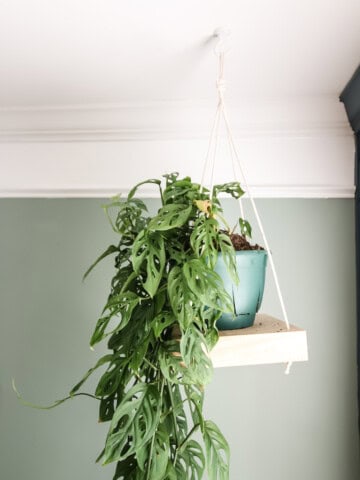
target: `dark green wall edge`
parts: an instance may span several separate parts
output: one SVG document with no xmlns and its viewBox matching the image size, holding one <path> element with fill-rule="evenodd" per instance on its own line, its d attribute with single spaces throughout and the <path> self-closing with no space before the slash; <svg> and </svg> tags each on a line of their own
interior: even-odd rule
<svg viewBox="0 0 360 480">
<path fill-rule="evenodd" d="M 357 357 L 358 375 L 358 403 L 360 412 L 360 66 L 359 66 L 341 94 L 340 99 L 344 104 L 350 124 L 355 133 L 355 146 L 356 150 L 355 155 L 355 183 L 356 187 L 355 196 L 355 224 L 356 246 L 356 270 L 357 286 L 356 290 L 357 310 Z M 359 412 L 358 420 L 360 434 L 360 413 Z"/>
</svg>

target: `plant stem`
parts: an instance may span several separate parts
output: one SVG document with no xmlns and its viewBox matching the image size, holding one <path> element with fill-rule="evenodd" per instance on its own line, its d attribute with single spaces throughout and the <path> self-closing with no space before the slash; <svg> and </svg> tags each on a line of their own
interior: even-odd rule
<svg viewBox="0 0 360 480">
<path fill-rule="evenodd" d="M 223 216 L 217 212 L 216 212 L 215 216 L 219 218 L 222 221 L 228 232 L 230 232 L 231 229 L 230 228 L 229 224 L 228 224 Z"/>
<path fill-rule="evenodd" d="M 185 445 L 192 435 L 197 429 L 200 425 L 199 423 L 198 423 L 194 425 L 189 433 L 179 446 L 177 450 L 181 450 L 183 447 Z"/>
<path fill-rule="evenodd" d="M 148 462 L 147 467 L 147 471 L 146 480 L 150 480 L 151 465 L 153 452 L 155 437 L 155 432 L 154 435 L 152 437 L 151 445 Z"/>
<path fill-rule="evenodd" d="M 150 450 L 148 463 L 147 466 L 146 480 L 151 480 L 150 477 L 151 469 L 151 465 L 153 453 L 156 431 L 155 432 L 152 437 Z M 163 379 L 161 383 L 160 396 L 161 402 L 159 403 L 158 412 L 158 418 L 160 418 L 162 405 L 163 393 L 165 381 L 165 379 Z"/>
<path fill-rule="evenodd" d="M 158 371 L 158 368 L 154 365 L 145 357 L 144 358 L 145 363 L 146 363 L 156 371 Z"/>
<path fill-rule="evenodd" d="M 133 279 L 137 277 L 137 274 L 134 272 L 132 272 L 124 283 L 120 291 L 120 294 L 124 292 L 126 288 Z"/>
<path fill-rule="evenodd" d="M 171 413 L 173 418 L 174 428 L 175 437 L 176 447 L 176 452 L 179 444 L 179 441 L 177 427 L 177 423 L 176 419 L 175 410 L 174 400 L 173 396 L 170 382 L 167 382 L 167 383 L 169 394 L 171 405 Z M 175 453 L 175 458 L 174 463 L 176 463 L 176 455 Z"/>
</svg>

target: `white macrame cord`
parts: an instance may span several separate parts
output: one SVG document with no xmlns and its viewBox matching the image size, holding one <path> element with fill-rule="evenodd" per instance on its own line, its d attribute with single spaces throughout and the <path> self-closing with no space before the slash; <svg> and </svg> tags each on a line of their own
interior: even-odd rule
<svg viewBox="0 0 360 480">
<path fill-rule="evenodd" d="M 251 203 L 263 240 L 264 245 L 267 252 L 280 304 L 287 329 L 290 330 L 288 318 L 273 258 L 267 238 L 252 194 L 246 179 L 243 166 L 242 166 L 228 118 L 224 98 L 225 89 L 224 72 L 224 67 L 225 51 L 221 47 L 221 39 L 215 51 L 219 58 L 219 75 L 216 83 L 218 94 L 218 102 L 214 121 L 210 137 L 208 148 L 205 159 L 203 169 L 201 180 L 201 191 L 204 185 L 206 172 L 210 172 L 210 192 L 213 192 L 215 163 L 218 149 L 219 139 L 219 130 L 222 118 L 224 122 L 234 177 L 235 181 L 239 181 L 236 169 L 238 169 L 241 179 Z M 242 218 L 245 218 L 243 206 L 241 199 L 239 197 L 239 205 Z M 291 363 L 289 363 L 285 373 L 289 373 Z"/>
</svg>

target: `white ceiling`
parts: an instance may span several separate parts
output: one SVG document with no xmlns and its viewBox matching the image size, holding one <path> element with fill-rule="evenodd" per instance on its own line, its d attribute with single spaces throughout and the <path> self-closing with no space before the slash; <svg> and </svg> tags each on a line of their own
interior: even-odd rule
<svg viewBox="0 0 360 480">
<path fill-rule="evenodd" d="M 360 61 L 360 0 L 183 0 L 179 1 L 159 0 L 0 0 L 0 107 L 52 106 L 137 103 L 165 101 L 193 101 L 212 100 L 215 95 L 214 85 L 217 66 L 210 37 L 215 27 L 226 26 L 232 31 L 232 49 L 228 56 L 226 71 L 229 99 L 239 104 L 243 98 L 266 98 L 338 96 Z"/>
<path fill-rule="evenodd" d="M 227 83 L 226 100 L 230 120 L 249 185 L 256 196 L 323 198 L 354 197 L 354 143 L 344 108 L 337 97 L 360 62 L 360 0 L 12 0 L 0 0 L 0 196 L 106 196 L 127 189 L 144 178 L 159 177 L 163 172 L 178 171 L 199 180 L 216 105 L 217 58 L 214 54 L 215 41 L 212 35 L 216 28 L 225 27 L 232 31 L 232 48 L 226 58 L 225 77 Z M 218 182 L 234 178 L 228 151 L 219 148 Z"/>
</svg>

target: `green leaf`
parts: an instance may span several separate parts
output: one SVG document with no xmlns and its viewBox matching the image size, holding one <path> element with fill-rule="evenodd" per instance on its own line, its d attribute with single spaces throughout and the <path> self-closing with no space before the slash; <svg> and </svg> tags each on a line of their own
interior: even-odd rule
<svg viewBox="0 0 360 480">
<path fill-rule="evenodd" d="M 250 237 L 251 239 L 252 233 L 252 228 L 249 222 L 246 220 L 242 218 L 239 218 L 239 223 L 241 234 L 246 237 Z"/>
<path fill-rule="evenodd" d="M 119 252 L 119 248 L 113 245 L 110 245 L 107 250 L 100 255 L 97 259 L 88 269 L 85 273 L 83 277 L 83 280 L 87 279 L 86 278 L 93 269 L 101 260 L 110 255 L 116 252 Z"/>
<path fill-rule="evenodd" d="M 194 424 L 199 424 L 202 431 L 204 427 L 204 420 L 202 412 L 203 408 L 204 396 L 204 391 L 203 386 L 195 385 L 185 385 L 184 387 L 186 395 L 189 401 L 189 405 L 192 418 Z"/>
<path fill-rule="evenodd" d="M 179 477 L 177 473 L 175 470 L 172 460 L 169 460 L 164 480 L 178 480 L 185 477 L 180 475 Z"/>
<path fill-rule="evenodd" d="M 132 455 L 121 461 L 117 462 L 116 469 L 113 480 L 142 480 L 143 478 L 141 471 L 139 471 L 136 460 L 135 455 Z"/>
<path fill-rule="evenodd" d="M 171 412 L 172 419 L 172 423 L 169 431 L 176 435 L 180 442 L 184 440 L 188 434 L 188 427 L 187 416 L 184 409 L 184 402 L 182 396 L 181 386 L 178 384 L 172 384 L 169 382 L 167 382 L 167 387 L 165 390 L 165 399 L 168 398 L 168 411 L 167 413 Z M 175 434 L 177 429 L 177 435 Z"/>
<path fill-rule="evenodd" d="M 183 233 L 185 232 L 170 231 L 173 235 L 167 235 L 165 242 L 167 253 L 168 258 L 171 259 L 171 264 L 176 266 L 176 264 L 180 265 L 187 261 L 189 257 L 189 253 L 187 245 L 188 240 L 188 236 L 179 237 L 179 233 Z"/>
<path fill-rule="evenodd" d="M 219 339 L 219 333 L 217 329 L 213 327 L 207 330 L 205 336 L 206 345 L 207 345 L 209 351 L 211 351 L 217 343 Z"/>
<path fill-rule="evenodd" d="M 153 232 L 149 233 L 142 230 L 134 242 L 132 257 L 132 262 L 135 272 L 138 274 L 146 261 L 146 280 L 143 285 L 145 290 L 146 290 L 152 298 L 155 295 L 162 277 L 165 265 L 165 253 L 164 240 L 159 232 Z"/>
<path fill-rule="evenodd" d="M 104 309 L 105 310 L 109 310 L 113 315 L 119 313 L 125 316 L 129 315 L 140 300 L 140 299 L 135 293 L 130 291 L 126 291 L 119 294 L 110 296 L 108 301 Z"/>
<path fill-rule="evenodd" d="M 197 299 L 197 303 L 199 301 L 211 308 L 225 312 L 233 312 L 233 303 L 231 298 L 223 288 L 222 281 L 219 275 L 208 267 L 199 259 L 193 259 L 186 263 L 183 268 L 183 273 L 189 288 Z"/>
<path fill-rule="evenodd" d="M 105 450 L 103 458 L 103 464 L 107 464 L 116 461 L 120 461 L 134 454 L 146 445 L 153 436 L 156 430 L 159 419 L 159 414 L 158 407 L 161 403 L 160 395 L 156 387 L 150 384 L 140 383 L 131 388 L 124 397 L 115 412 L 112 420 L 106 442 Z M 127 444 L 130 437 L 131 443 Z"/>
<path fill-rule="evenodd" d="M 107 315 L 99 318 L 96 325 L 93 333 L 90 340 L 90 346 L 92 347 L 96 344 L 98 343 L 105 338 L 108 334 L 109 333 L 105 333 L 106 328 L 109 323 L 111 319 L 111 315 Z"/>
<path fill-rule="evenodd" d="M 166 473 L 168 462 L 170 448 L 169 443 L 169 437 L 168 433 L 158 430 L 155 435 L 153 450 L 153 455 L 147 461 L 151 462 L 150 467 L 150 475 L 147 477 L 153 480 L 163 480 Z"/>
<path fill-rule="evenodd" d="M 216 263 L 218 252 L 217 246 L 219 234 L 218 232 L 219 228 L 218 222 L 212 218 L 207 218 L 202 216 L 195 221 L 190 239 L 191 245 L 197 257 L 201 257 L 204 256 L 207 260 L 211 268 L 214 268 Z"/>
<path fill-rule="evenodd" d="M 91 347 L 98 343 L 109 335 L 121 330 L 126 326 L 130 319 L 133 311 L 137 304 L 139 303 L 140 299 L 134 292 L 124 292 L 113 296 L 109 300 L 104 310 L 108 310 L 111 312 L 107 315 L 102 317 L 98 320 L 90 341 L 90 345 Z M 114 315 L 120 315 L 120 320 L 117 326 L 111 332 L 106 332 L 106 329 L 111 319 Z"/>
<path fill-rule="evenodd" d="M 143 217 L 143 212 L 148 209 L 142 200 L 133 198 L 128 201 L 122 201 L 119 196 L 113 198 L 109 204 L 103 206 L 104 211 L 112 228 L 115 232 L 120 234 L 124 237 L 133 239 L 141 229 L 145 227 L 147 219 Z M 118 209 L 117 216 L 113 219 L 109 211 L 113 209 Z"/>
<path fill-rule="evenodd" d="M 194 480 L 202 480 L 203 474 L 205 467 L 205 457 L 202 448 L 199 443 L 194 440 L 190 440 L 186 442 L 184 447 L 180 449 L 177 459 L 177 463 L 175 467 L 179 479 Z"/>
<path fill-rule="evenodd" d="M 230 194 L 233 197 L 237 199 L 241 197 L 245 192 L 242 189 L 239 182 L 230 182 L 228 183 L 215 185 L 213 188 L 213 196 L 216 197 L 221 192 Z"/>
<path fill-rule="evenodd" d="M 181 180 L 177 180 L 167 185 L 163 195 L 164 204 L 183 203 L 190 203 L 199 196 L 200 186 L 199 184 L 192 183 L 190 177 L 186 177 Z"/>
<path fill-rule="evenodd" d="M 224 262 L 231 277 L 234 283 L 237 284 L 239 283 L 239 279 L 237 271 L 236 260 L 236 253 L 230 238 L 229 236 L 223 233 L 219 234 L 218 242 L 219 248 L 222 254 Z"/>
<path fill-rule="evenodd" d="M 100 401 L 99 410 L 99 422 L 106 422 L 111 421 L 112 418 L 115 410 L 115 406 L 116 399 L 115 394 L 111 396 L 106 398 L 102 398 Z"/>
<path fill-rule="evenodd" d="M 159 350 L 159 364 L 161 372 L 165 379 L 172 383 L 179 384 L 193 384 L 193 380 L 187 373 L 187 369 L 185 364 L 182 358 L 180 351 L 179 341 L 175 340 L 164 342 Z"/>
<path fill-rule="evenodd" d="M 192 205 L 180 204 L 171 204 L 165 206 L 161 208 L 156 216 L 151 219 L 148 226 L 149 230 L 158 231 L 164 231 L 179 227 L 185 224 L 189 217 L 192 210 Z"/>
<path fill-rule="evenodd" d="M 160 338 L 164 330 L 175 323 L 175 319 L 173 315 L 167 312 L 162 312 L 155 317 L 152 322 L 152 327 L 154 334 L 156 338 Z"/>
<path fill-rule="evenodd" d="M 109 354 L 100 358 L 97 362 L 94 367 L 90 368 L 80 381 L 73 387 L 69 394 L 71 396 L 78 391 L 94 371 L 103 365 L 110 362 L 114 359 L 114 355 L 113 354 Z"/>
<path fill-rule="evenodd" d="M 195 353 L 191 350 L 188 354 L 190 362 L 188 358 L 189 368 L 186 364 L 180 351 L 180 342 L 177 340 L 164 341 L 159 350 L 159 364 L 161 372 L 165 378 L 165 379 L 174 384 L 185 385 L 193 385 L 195 384 L 201 386 L 208 381 L 212 367 L 207 363 L 207 367 L 195 366 L 191 363 L 191 359 L 196 358 L 200 358 L 201 354 L 199 352 Z"/>
<path fill-rule="evenodd" d="M 162 177 L 166 179 L 166 186 L 167 186 L 175 182 L 177 179 L 179 175 L 179 172 L 170 172 L 172 173 L 162 175 Z"/>
<path fill-rule="evenodd" d="M 129 357 L 135 352 L 147 337 L 149 333 L 149 326 L 140 320 L 140 316 L 143 312 L 147 312 L 148 303 L 143 302 L 135 308 L 132 317 L 132 321 L 127 324 L 122 330 L 113 333 L 108 342 L 108 348 L 112 350 L 116 350 L 117 354 L 125 357 L 129 362 Z"/>
<path fill-rule="evenodd" d="M 204 337 L 198 329 L 194 325 L 190 325 L 183 334 L 180 341 L 180 352 L 187 369 L 187 376 L 192 379 L 194 384 L 204 385 L 210 382 L 213 372 L 212 363 L 207 351 L 207 346 Z"/>
<path fill-rule="evenodd" d="M 195 314 L 195 308 L 197 303 L 196 298 L 190 289 L 181 268 L 175 265 L 171 270 L 168 276 L 168 294 L 171 306 L 175 316 L 177 319 L 183 331 L 190 325 L 194 318 Z"/>
<path fill-rule="evenodd" d="M 207 470 L 209 475 L 209 480 L 229 480 L 229 470 L 230 452 L 228 444 L 226 440 L 214 422 L 208 420 L 204 422 L 203 431 L 203 436 L 205 445 Z"/>
<path fill-rule="evenodd" d="M 117 359 L 110 367 L 102 376 L 99 381 L 95 391 L 95 395 L 99 397 L 105 397 L 110 396 L 116 392 L 122 379 L 122 370 L 120 366 L 121 359 Z"/>
<path fill-rule="evenodd" d="M 134 186 L 130 191 L 127 198 L 130 200 L 133 198 L 136 192 L 139 187 L 145 184 L 155 184 L 159 186 L 160 192 L 161 194 L 161 181 L 157 179 L 150 179 L 143 181 Z"/>
<path fill-rule="evenodd" d="M 143 338 L 141 342 L 136 349 L 133 350 L 132 356 L 130 359 L 129 365 L 131 369 L 135 372 L 137 372 L 144 361 L 144 357 L 146 356 L 152 337 L 151 335 L 146 336 L 148 337 Z"/>
</svg>

